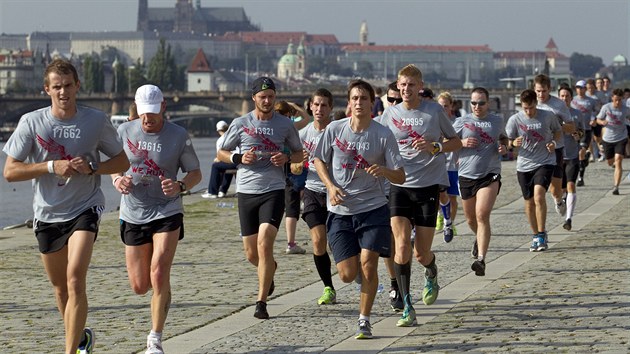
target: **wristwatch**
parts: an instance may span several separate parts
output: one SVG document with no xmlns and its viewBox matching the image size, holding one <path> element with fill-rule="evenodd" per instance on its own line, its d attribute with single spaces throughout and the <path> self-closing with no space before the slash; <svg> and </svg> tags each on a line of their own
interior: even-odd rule
<svg viewBox="0 0 630 354">
<path fill-rule="evenodd" d="M 186 187 L 185 183 L 181 181 L 177 181 L 177 184 L 178 182 L 180 188 L 180 192 L 182 193 L 186 191 Z"/>
<path fill-rule="evenodd" d="M 89 167 L 91 171 L 90 174 L 91 175 L 95 174 L 99 167 L 98 162 L 94 161 L 90 161 L 88 164 Z"/>
</svg>

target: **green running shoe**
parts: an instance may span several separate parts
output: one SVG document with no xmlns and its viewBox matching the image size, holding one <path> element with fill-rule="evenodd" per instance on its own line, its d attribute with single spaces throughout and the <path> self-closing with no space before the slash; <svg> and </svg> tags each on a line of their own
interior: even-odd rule
<svg viewBox="0 0 630 354">
<path fill-rule="evenodd" d="M 437 280 L 437 273 L 436 276 L 432 278 L 430 278 L 425 275 L 425 282 L 422 297 L 423 295 L 423 301 L 425 305 L 429 305 L 433 304 L 436 300 L 438 296 L 440 287 Z"/>
<path fill-rule="evenodd" d="M 358 328 L 356 332 L 355 338 L 358 339 L 371 339 L 372 337 L 371 326 L 369 321 L 365 320 L 359 320 L 358 323 Z"/>
<path fill-rule="evenodd" d="M 331 304 L 335 304 L 336 302 L 336 291 L 330 287 L 326 286 L 324 289 L 322 296 L 318 299 L 318 305 Z"/>
<path fill-rule="evenodd" d="M 436 228 L 435 226 L 436 231 L 442 231 L 444 227 L 444 218 L 442 214 L 440 213 L 438 213 L 436 224 Z"/>
<path fill-rule="evenodd" d="M 410 327 L 416 324 L 416 313 L 414 308 L 410 305 L 406 305 L 402 315 L 400 319 L 398 321 L 396 325 L 398 327 Z"/>
</svg>

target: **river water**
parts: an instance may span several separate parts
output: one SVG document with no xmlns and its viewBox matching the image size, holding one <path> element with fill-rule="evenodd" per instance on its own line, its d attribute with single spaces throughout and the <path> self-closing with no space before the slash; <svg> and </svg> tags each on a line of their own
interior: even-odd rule
<svg viewBox="0 0 630 354">
<path fill-rule="evenodd" d="M 32 181 L 8 183 L 3 177 L 0 182 L 0 229 L 7 226 L 22 223 L 29 219 L 33 219 L 33 202 Z M 210 138 L 192 138 L 193 145 L 199 158 L 203 179 L 198 185 L 192 188 L 192 192 L 206 189 L 208 184 L 211 164 L 216 154 L 216 143 L 217 137 Z M 101 176 L 101 187 L 106 198 L 105 211 L 115 211 L 119 205 L 120 195 L 113 187 L 109 176 Z M 4 146 L 5 142 L 0 142 L 0 168 L 3 170 L 7 155 L 1 152 Z"/>
</svg>

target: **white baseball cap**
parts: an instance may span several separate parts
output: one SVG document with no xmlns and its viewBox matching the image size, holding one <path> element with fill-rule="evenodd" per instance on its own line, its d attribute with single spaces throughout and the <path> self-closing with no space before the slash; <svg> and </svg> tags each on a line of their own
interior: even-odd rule
<svg viewBox="0 0 630 354">
<path fill-rule="evenodd" d="M 147 113 L 152 113 L 157 114 L 161 112 L 161 106 L 164 99 L 161 90 L 157 86 L 148 84 L 142 86 L 137 89 L 135 96 L 135 102 L 137 106 L 137 110 L 139 115 Z"/>
<path fill-rule="evenodd" d="M 586 87 L 586 81 L 584 80 L 580 80 L 576 82 L 575 86 L 578 87 Z"/>
<path fill-rule="evenodd" d="M 216 125 L 216 130 L 219 131 L 224 131 L 228 129 L 228 125 L 225 121 L 221 120 Z"/>
</svg>

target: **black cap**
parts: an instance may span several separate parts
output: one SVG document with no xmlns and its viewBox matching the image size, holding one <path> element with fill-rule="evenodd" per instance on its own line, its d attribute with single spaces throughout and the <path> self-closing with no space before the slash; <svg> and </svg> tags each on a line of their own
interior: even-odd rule
<svg viewBox="0 0 630 354">
<path fill-rule="evenodd" d="M 275 85 L 272 79 L 271 79 L 267 77 L 258 77 L 253 83 L 251 88 L 252 90 L 252 95 L 256 95 L 258 92 L 269 89 L 276 91 Z"/>
<path fill-rule="evenodd" d="M 428 98 L 434 98 L 434 94 L 432 90 L 427 88 L 422 90 L 420 95 L 423 97 Z"/>
</svg>

